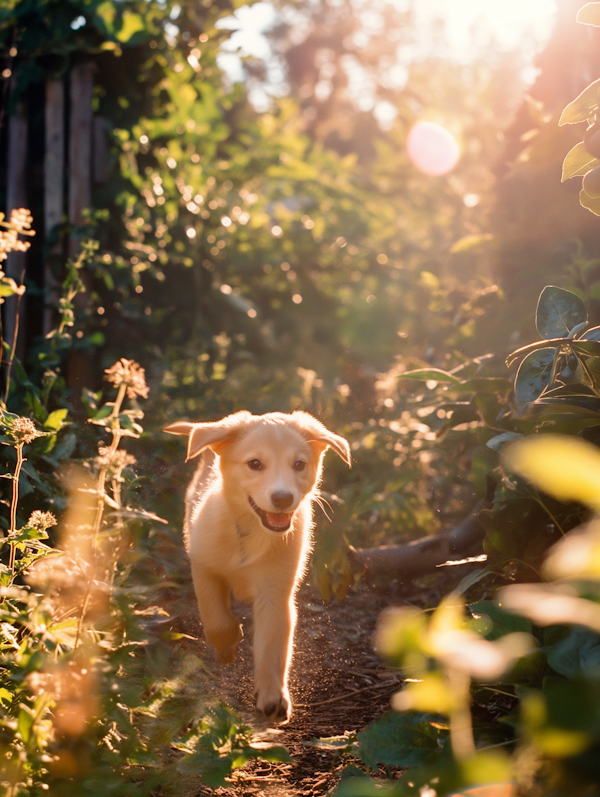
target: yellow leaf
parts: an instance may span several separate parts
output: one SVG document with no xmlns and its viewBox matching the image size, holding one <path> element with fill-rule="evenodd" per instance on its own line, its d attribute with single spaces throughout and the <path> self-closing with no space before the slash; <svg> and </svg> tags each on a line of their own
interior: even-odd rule
<svg viewBox="0 0 600 797">
<path fill-rule="evenodd" d="M 600 580 L 600 520 L 595 520 L 583 527 L 571 532 L 551 548 L 549 555 L 544 565 L 544 573 L 553 579 L 574 578 L 588 578 Z"/>
<path fill-rule="evenodd" d="M 508 446 L 504 459 L 505 465 L 530 481 L 541 490 L 563 501 L 578 501 L 600 511 L 600 450 L 591 444 L 574 437 L 559 435 L 542 435 L 517 441 Z"/>
<path fill-rule="evenodd" d="M 450 251 L 453 254 L 482 249 L 481 247 L 491 242 L 494 237 L 492 234 L 487 233 L 485 234 L 472 234 L 462 237 L 451 246 Z"/>
<path fill-rule="evenodd" d="M 437 673 L 429 673 L 424 676 L 422 680 L 408 683 L 403 690 L 392 696 L 391 703 L 392 707 L 398 711 L 412 710 L 445 714 L 449 714 L 456 709 L 456 698 L 444 677 Z"/>
</svg>

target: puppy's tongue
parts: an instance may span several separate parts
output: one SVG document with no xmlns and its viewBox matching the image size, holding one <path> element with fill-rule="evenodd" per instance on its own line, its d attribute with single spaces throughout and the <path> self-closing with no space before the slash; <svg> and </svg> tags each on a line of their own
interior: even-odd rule
<svg viewBox="0 0 600 797">
<path fill-rule="evenodd" d="M 292 513 L 273 513 L 267 512 L 266 514 L 269 524 L 274 527 L 281 528 L 285 528 L 289 525 Z"/>
</svg>

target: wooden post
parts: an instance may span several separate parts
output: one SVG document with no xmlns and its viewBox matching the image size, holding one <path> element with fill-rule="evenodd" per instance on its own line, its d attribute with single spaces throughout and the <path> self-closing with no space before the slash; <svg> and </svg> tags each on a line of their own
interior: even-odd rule
<svg viewBox="0 0 600 797">
<path fill-rule="evenodd" d="M 94 184 L 99 185 L 108 183 L 110 178 L 110 155 L 108 135 L 109 123 L 106 118 L 99 116 L 95 116 L 93 122 L 93 180 Z"/>
<path fill-rule="evenodd" d="M 53 228 L 61 222 L 64 206 L 65 133 L 64 124 L 65 101 L 64 82 L 57 80 L 48 80 L 46 84 L 45 103 L 45 149 L 44 172 L 44 230 L 46 243 Z M 48 255 L 44 268 L 44 286 L 45 302 L 43 330 L 45 335 L 52 329 L 54 311 L 57 301 L 57 283 L 50 267 Z"/>
<path fill-rule="evenodd" d="M 12 210 L 27 207 L 27 149 L 28 129 L 27 106 L 22 100 L 17 106 L 16 113 L 8 117 L 7 176 L 7 193 L 6 214 L 8 219 Z M 24 296 L 19 303 L 17 296 L 7 298 L 3 306 L 3 339 L 11 348 L 15 342 L 15 335 L 18 329 L 17 306 L 19 306 L 19 318 L 23 318 L 24 308 Z M 5 267 L 6 274 L 20 284 L 26 266 L 26 254 L 22 252 L 13 252 L 8 255 Z M 25 349 L 25 342 L 22 335 L 16 339 L 18 357 L 22 357 Z M 8 360 L 7 354 L 3 351 L 2 360 Z"/>
<path fill-rule="evenodd" d="M 92 128 L 93 124 L 92 103 L 93 81 L 93 65 L 88 62 L 75 66 L 71 73 L 70 96 L 69 155 L 69 191 L 68 214 L 69 222 L 73 225 L 80 225 L 83 221 L 83 210 L 91 206 Z M 72 240 L 75 251 L 71 252 L 71 256 L 76 256 L 77 242 Z"/>
<path fill-rule="evenodd" d="M 92 106 L 93 84 L 93 66 L 91 61 L 74 66 L 70 78 L 70 99 L 68 185 L 68 221 L 73 226 L 81 225 L 84 220 L 83 211 L 91 206 L 91 188 L 93 117 Z M 82 387 L 93 385 L 93 359 L 91 353 L 72 351 L 69 358 L 67 382 L 74 392 L 74 400 L 78 403 Z M 79 240 L 72 232 L 69 242 L 69 254 L 71 258 L 76 258 L 79 252 Z M 84 294 L 75 298 L 76 306 L 85 307 L 89 298 Z"/>
</svg>

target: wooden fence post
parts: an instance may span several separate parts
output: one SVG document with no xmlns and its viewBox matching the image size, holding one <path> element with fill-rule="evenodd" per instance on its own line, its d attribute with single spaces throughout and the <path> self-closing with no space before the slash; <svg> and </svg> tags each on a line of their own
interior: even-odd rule
<svg viewBox="0 0 600 797">
<path fill-rule="evenodd" d="M 93 64 L 89 61 L 73 67 L 70 78 L 70 100 L 68 186 L 68 220 L 71 225 L 78 226 L 84 221 L 83 210 L 91 207 L 92 149 L 93 121 L 92 101 L 93 93 Z M 78 402 L 81 389 L 85 386 L 92 387 L 94 374 L 92 353 L 72 351 L 69 358 L 68 369 L 68 383 L 74 392 L 74 400 Z M 76 259 L 79 249 L 79 240 L 72 232 L 69 242 L 69 256 Z M 86 295 L 79 295 L 75 300 L 79 307 L 85 307 L 88 300 Z"/>
<path fill-rule="evenodd" d="M 46 243 L 53 228 L 61 222 L 64 208 L 65 131 L 64 126 L 65 100 L 64 82 L 59 80 L 48 80 L 46 84 L 45 97 L 45 149 L 44 172 L 44 230 Z M 57 283 L 50 267 L 50 253 L 48 250 L 44 267 L 44 284 L 45 304 L 43 330 L 45 335 L 52 329 L 57 298 Z"/>
<path fill-rule="evenodd" d="M 70 95 L 69 156 L 69 191 L 68 212 L 69 222 L 73 225 L 80 225 L 83 221 L 83 210 L 91 206 L 92 127 L 93 123 L 92 103 L 93 83 L 93 66 L 91 61 L 77 65 L 71 72 Z M 76 256 L 77 241 L 72 240 L 75 250 L 70 256 Z"/>
<path fill-rule="evenodd" d="M 27 154 L 28 126 L 27 107 L 24 101 L 19 101 L 14 115 L 8 117 L 7 176 L 7 195 L 6 210 L 8 219 L 13 209 L 27 207 Z M 3 338 L 11 348 L 17 343 L 17 356 L 22 357 L 25 350 L 25 341 L 18 337 L 18 322 L 24 313 L 24 296 L 20 302 L 16 296 L 8 299 L 3 306 Z M 19 285 L 23 276 L 26 263 L 26 254 L 22 252 L 13 252 L 8 255 L 5 270 L 7 275 L 12 277 Z M 6 352 L 2 352 L 2 359 L 7 360 Z"/>
</svg>

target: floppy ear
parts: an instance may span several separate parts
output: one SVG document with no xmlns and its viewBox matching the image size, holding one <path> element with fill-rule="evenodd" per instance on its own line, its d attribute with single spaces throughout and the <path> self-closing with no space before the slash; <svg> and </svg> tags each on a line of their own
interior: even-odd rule
<svg viewBox="0 0 600 797">
<path fill-rule="evenodd" d="M 301 433 L 307 438 L 308 442 L 316 448 L 320 455 L 329 446 L 351 468 L 351 454 L 348 442 L 342 437 L 337 435 L 330 431 L 320 422 L 308 413 L 304 412 L 294 412 L 293 417 L 299 423 Z"/>
<path fill-rule="evenodd" d="M 220 446 L 224 445 L 232 439 L 252 416 L 250 412 L 242 411 L 225 418 L 218 422 L 208 423 L 177 422 L 165 427 L 163 431 L 174 434 L 188 435 L 188 448 L 186 461 L 198 455 L 209 446 L 217 454 Z"/>
</svg>

